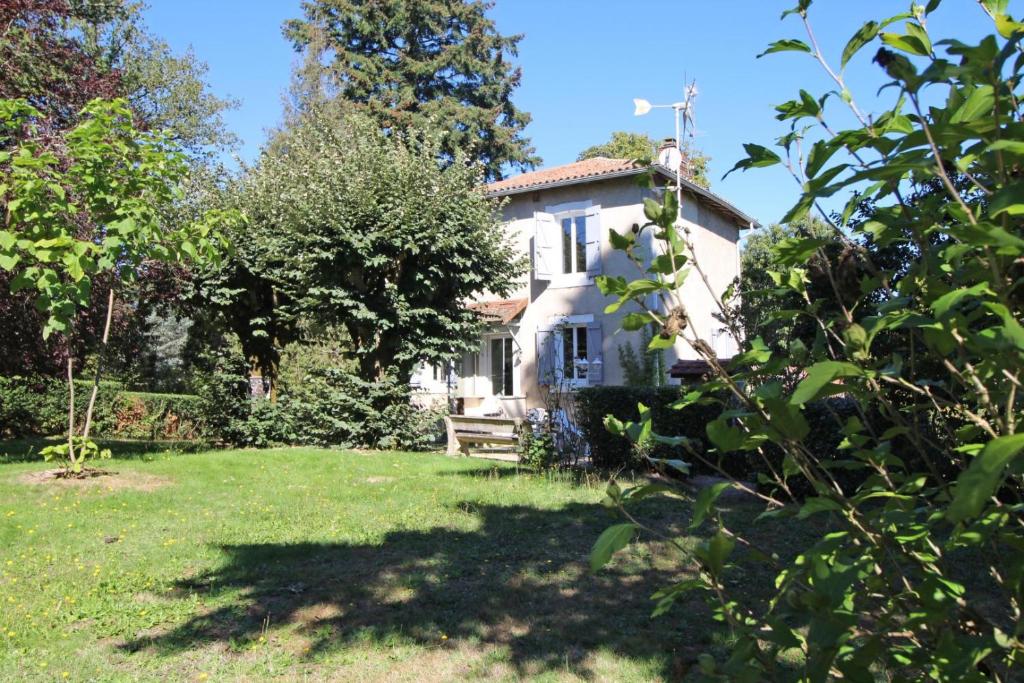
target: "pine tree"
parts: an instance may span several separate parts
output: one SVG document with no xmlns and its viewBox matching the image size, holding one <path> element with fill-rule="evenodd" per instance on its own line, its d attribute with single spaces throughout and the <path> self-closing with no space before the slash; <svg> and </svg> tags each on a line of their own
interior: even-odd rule
<svg viewBox="0 0 1024 683">
<path fill-rule="evenodd" d="M 501 178 L 504 165 L 523 170 L 532 168 L 540 161 L 523 132 L 531 117 L 515 107 L 510 98 L 520 81 L 521 71 L 506 60 L 516 55 L 521 35 L 502 36 L 486 13 L 494 4 L 477 0 L 309 0 L 303 4 L 304 18 L 286 21 L 283 33 L 306 58 L 295 80 L 304 90 L 297 94 L 300 110 L 325 99 L 351 105 L 371 116 L 386 130 L 442 128 L 442 155 L 451 159 L 458 148 L 483 165 L 488 179 Z"/>
</svg>

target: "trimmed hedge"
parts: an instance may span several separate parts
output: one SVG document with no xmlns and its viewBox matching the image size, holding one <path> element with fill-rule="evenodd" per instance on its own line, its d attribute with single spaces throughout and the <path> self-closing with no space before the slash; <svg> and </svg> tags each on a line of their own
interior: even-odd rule
<svg viewBox="0 0 1024 683">
<path fill-rule="evenodd" d="M 708 459 L 731 476 L 756 482 L 767 467 L 763 459 L 753 452 L 716 453 L 706 434 L 706 425 L 723 411 L 720 405 L 690 405 L 678 410 L 669 406 L 689 389 L 684 386 L 668 386 L 655 388 L 610 386 L 582 388 L 577 394 L 577 419 L 591 450 L 594 465 L 603 469 L 634 468 L 642 466 L 643 460 L 627 438 L 609 433 L 603 425 L 604 417 L 610 414 L 621 420 L 639 420 L 637 404 L 642 403 L 651 409 L 654 431 L 665 436 L 684 436 L 694 440 Z M 837 448 L 843 439 L 836 417 L 844 421 L 855 414 L 855 406 L 841 398 L 833 398 L 806 405 L 803 411 L 811 430 L 805 444 L 814 449 L 823 463 L 849 457 Z M 654 444 L 650 456 L 681 459 L 690 463 L 694 474 L 717 474 L 716 470 L 695 460 L 683 448 Z M 773 468 L 781 468 L 782 454 L 769 444 L 764 448 Z M 840 482 L 847 477 L 847 470 L 838 467 L 833 474 Z"/>
<path fill-rule="evenodd" d="M 581 388 L 575 395 L 578 424 L 590 446 L 590 453 L 594 465 L 602 469 L 633 468 L 642 466 L 642 458 L 627 438 L 609 433 L 604 426 L 605 415 L 612 415 L 621 420 L 635 421 L 639 419 L 638 404 L 642 403 L 651 409 L 654 430 L 662 435 L 685 436 L 707 444 L 704 425 L 717 417 L 721 410 L 719 406 L 693 405 L 679 411 L 668 407 L 682 396 L 682 386 L 645 387 L 605 386 Z M 691 460 L 678 450 L 658 443 L 653 448 L 652 457 L 670 457 Z"/>
<path fill-rule="evenodd" d="M 93 420 L 93 434 L 97 437 L 129 439 L 196 439 L 204 436 L 201 400 L 198 396 L 125 391 L 120 383 L 105 381 L 100 383 Z M 67 430 L 67 383 L 56 379 L 33 377 L 0 377 L 0 436 L 17 437 L 60 434 Z M 77 419 L 84 422 L 85 410 L 92 387 L 89 381 L 75 380 Z"/>
</svg>

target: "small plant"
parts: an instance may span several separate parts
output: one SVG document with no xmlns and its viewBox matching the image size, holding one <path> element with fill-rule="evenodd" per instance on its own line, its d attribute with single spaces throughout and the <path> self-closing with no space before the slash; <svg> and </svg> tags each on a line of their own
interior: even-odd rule
<svg viewBox="0 0 1024 683">
<path fill-rule="evenodd" d="M 528 425 L 520 436 L 519 448 L 520 462 L 527 467 L 537 470 L 544 470 L 551 469 L 557 466 L 560 460 L 553 433 L 546 420 L 533 429 L 532 425 Z"/>
<path fill-rule="evenodd" d="M 63 466 L 63 476 L 81 476 L 87 471 L 86 463 L 100 459 L 111 459 L 111 449 L 101 448 L 93 441 L 80 436 L 73 436 L 67 442 L 46 447 L 41 450 L 40 454 L 44 461 L 49 462 L 56 460 Z"/>
<path fill-rule="evenodd" d="M 625 385 L 631 387 L 656 387 L 664 385 L 667 372 L 663 350 L 648 350 L 653 334 L 649 325 L 640 330 L 640 337 L 636 346 L 628 341 L 618 345 L 618 353 L 620 364 L 625 376 Z"/>
</svg>

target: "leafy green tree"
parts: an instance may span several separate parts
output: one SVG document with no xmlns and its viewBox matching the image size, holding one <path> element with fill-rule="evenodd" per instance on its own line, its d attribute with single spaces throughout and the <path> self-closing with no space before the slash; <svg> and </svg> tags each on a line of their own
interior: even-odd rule
<svg viewBox="0 0 1024 683">
<path fill-rule="evenodd" d="M 777 107 L 778 118 L 792 125 L 774 149 L 749 143 L 737 170 L 784 165 L 800 183 L 800 197 L 782 222 L 801 222 L 825 198 L 849 191 L 850 200 L 831 220 L 833 236 L 790 236 L 773 245 L 774 284 L 800 306 L 768 316 L 769 323 L 805 319 L 816 330 L 813 342 L 798 352 L 773 350 L 761 338 L 744 339 L 739 318 L 723 293 L 712 291 L 722 319 L 745 350 L 727 365 L 689 325 L 679 281 L 705 272 L 679 220 L 675 195 L 647 203 L 647 215 L 667 252 L 650 279 L 603 278 L 599 284 L 621 304 L 658 294 L 662 305 L 626 318 L 624 328 L 658 324 L 655 348 L 684 340 L 709 363 L 716 377 L 677 403 L 720 405 L 723 412 L 705 428 L 715 451 L 706 453 L 688 439 L 656 434 L 646 407 L 635 425 L 608 419 L 609 428 L 638 440 L 660 440 L 713 467 L 715 456 L 746 457 L 763 464 L 760 488 L 732 479 L 702 491 L 692 505 L 692 527 L 708 524 L 709 538 L 695 548 L 679 547 L 692 564 L 687 579 L 656 594 L 658 614 L 697 590 L 730 632 L 727 657 L 701 656 L 701 672 L 715 680 L 893 680 L 1016 681 L 1024 668 L 1024 534 L 1020 521 L 1024 505 L 1024 434 L 1020 432 L 1024 370 L 1024 188 L 1019 175 L 1024 149 L 1020 139 L 1023 24 L 1009 16 L 1005 0 L 983 0 L 978 5 L 992 18 L 992 32 L 978 40 L 940 39 L 929 31 L 941 0 L 863 26 L 852 35 L 836 64 L 824 54 L 810 23 L 811 0 L 802 0 L 782 16 L 799 19 L 807 38 L 776 41 L 765 52 L 800 52 L 822 67 L 837 98 L 805 92 Z M 760 519 L 805 524 L 810 540 L 786 558 L 746 537 L 714 503 L 729 488 L 741 489 L 767 507 Z M 597 539 L 591 563 L 597 569 L 639 531 L 659 533 L 627 508 L 633 502 L 666 489 L 660 484 L 622 490 L 612 484 L 606 502 L 628 516 Z M 869 113 L 844 81 L 844 67 L 871 43 L 876 49 L 874 61 L 889 79 L 877 112 Z M 755 603 L 733 591 L 751 575 L 738 566 L 758 559 L 776 571 L 770 600 Z M 814 411 L 830 415 L 838 453 L 816 454 Z M 616 247 L 629 250 L 636 238 L 631 234 L 612 236 Z M 789 385 L 779 378 L 795 367 L 801 379 Z M 829 289 L 812 296 L 815 280 Z"/>
<path fill-rule="evenodd" d="M 0 233 L 0 268 L 12 274 L 11 291 L 28 291 L 38 309 L 46 315 L 42 338 L 57 334 L 68 340 L 82 309 L 89 306 L 93 282 L 102 276 L 112 280 L 105 308 L 103 346 L 108 345 L 117 283 L 134 281 L 155 262 L 216 259 L 223 244 L 217 230 L 221 224 L 239 219 L 234 213 L 219 211 L 208 213 L 198 223 L 167 229 L 160 210 L 177 199 L 179 185 L 189 170 L 184 155 L 162 134 L 141 132 L 135 128 L 127 101 L 93 101 L 86 106 L 80 123 L 59 137 L 39 127 L 44 114 L 21 100 L 0 100 L 0 195 L 7 219 Z M 84 459 L 100 453 L 88 439 L 102 370 L 102 358 L 96 362 L 93 386 L 80 435 L 76 431 L 73 352 L 66 358 L 69 399 L 67 445 L 48 449 L 43 455 L 62 455 L 73 472 L 80 474 Z M 97 227 L 83 236 L 80 230 L 82 224 Z"/>
<path fill-rule="evenodd" d="M 395 131 L 436 129 L 442 133 L 440 153 L 452 160 L 458 151 L 483 164 L 488 179 L 500 178 L 506 166 L 529 170 L 539 161 L 523 132 L 531 117 L 514 106 L 511 97 L 521 79 L 520 70 L 511 63 L 521 36 L 502 36 L 486 13 L 492 3 L 475 0 L 308 0 L 303 3 L 303 18 L 286 21 L 283 33 L 306 58 L 297 77 L 299 109 L 334 98 L 375 119 L 383 130 Z"/>
<path fill-rule="evenodd" d="M 133 0 L 105 0 L 101 5 L 106 11 L 86 13 L 71 23 L 76 35 L 80 35 L 83 50 L 103 73 L 116 74 L 119 80 L 119 94 L 127 98 L 138 121 L 147 128 L 168 131 L 178 146 L 196 158 L 235 147 L 238 138 L 227 128 L 223 119 L 224 112 L 237 107 L 239 101 L 214 95 L 206 82 L 208 66 L 189 49 L 180 55 L 175 55 L 166 42 L 151 32 L 145 24 L 142 15 L 143 5 Z"/>
<path fill-rule="evenodd" d="M 587 148 L 578 155 L 577 161 L 598 157 L 633 159 L 644 162 L 654 159 L 660 143 L 646 134 L 623 131 L 615 131 L 608 142 Z M 704 188 L 711 187 L 708 172 L 709 157 L 698 150 L 688 143 L 684 142 L 681 150 L 687 163 L 684 167 L 687 179 Z"/>
<path fill-rule="evenodd" d="M 81 109 L 93 98 L 117 96 L 121 87 L 118 75 L 105 69 L 86 51 L 78 38 L 68 32 L 68 28 L 74 21 L 104 21 L 110 16 L 100 3 L 72 3 L 65 0 L 21 0 L 0 3 L 0 26 L 4 26 L 0 49 L 0 98 L 7 99 L 25 98 L 46 120 L 48 126 L 65 129 L 76 120 Z"/>
<path fill-rule="evenodd" d="M 578 161 L 599 157 L 632 159 L 644 161 L 651 161 L 654 157 L 659 143 L 646 134 L 623 131 L 614 131 L 609 141 L 601 144 L 589 147 L 581 152 L 577 157 Z"/>
<path fill-rule="evenodd" d="M 472 347 L 479 329 L 478 317 L 464 307 L 467 300 L 480 293 L 506 294 L 523 266 L 500 231 L 496 205 L 479 191 L 480 171 L 457 153 L 452 164 L 437 164 L 438 142 L 431 138 L 386 135 L 371 119 L 354 116 L 340 120 L 314 109 L 280 136 L 278 147 L 268 151 L 243 179 L 233 200 L 251 216 L 246 242 L 238 251 L 246 260 L 228 259 L 212 278 L 217 293 L 212 301 L 228 318 L 254 363 L 267 378 L 276 376 L 279 350 L 302 322 L 323 327 L 338 325 L 347 333 L 362 379 L 375 382 L 389 373 L 405 383 L 417 362 L 449 360 Z M 260 313 L 247 319 L 246 310 Z"/>
<path fill-rule="evenodd" d="M 785 270 L 776 253 L 777 247 L 807 237 L 827 240 L 837 247 L 841 245 L 832 227 L 819 218 L 809 217 L 786 225 L 773 224 L 747 235 L 741 251 L 741 274 L 739 282 L 737 312 L 745 339 L 761 337 L 769 347 L 784 350 L 796 339 L 809 344 L 814 338 L 814 329 L 804 319 L 786 320 L 779 314 L 783 311 L 799 309 L 804 304 L 804 299 L 776 280 L 773 275 Z M 814 282 L 820 286 L 828 287 L 826 283 Z"/>
</svg>

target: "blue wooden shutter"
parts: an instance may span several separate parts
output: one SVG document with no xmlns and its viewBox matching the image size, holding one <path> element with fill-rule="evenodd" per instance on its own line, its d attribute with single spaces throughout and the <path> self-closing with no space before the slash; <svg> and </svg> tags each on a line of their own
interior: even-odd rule
<svg viewBox="0 0 1024 683">
<path fill-rule="evenodd" d="M 587 277 L 593 277 L 602 273 L 601 253 L 602 235 L 600 221 L 600 206 L 595 206 L 588 209 L 585 214 L 586 246 L 586 259 Z"/>
<path fill-rule="evenodd" d="M 590 385 L 598 385 L 603 383 L 602 327 L 600 322 L 594 322 L 587 325 L 587 358 L 588 364 L 587 383 Z"/>
<path fill-rule="evenodd" d="M 535 223 L 533 257 L 534 276 L 535 280 L 551 280 L 554 274 L 561 272 L 561 243 L 558 225 L 553 215 L 542 212 L 535 212 Z"/>
</svg>

